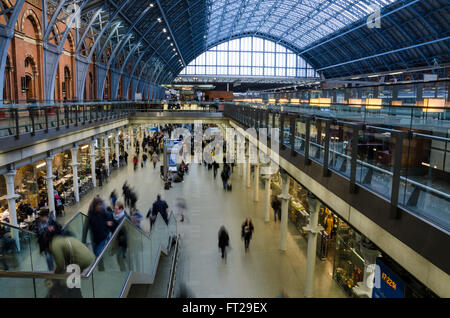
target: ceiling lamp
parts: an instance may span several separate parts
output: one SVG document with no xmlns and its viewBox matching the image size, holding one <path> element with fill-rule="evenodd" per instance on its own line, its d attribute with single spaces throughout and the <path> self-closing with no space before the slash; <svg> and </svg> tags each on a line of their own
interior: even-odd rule
<svg viewBox="0 0 450 318">
<path fill-rule="evenodd" d="M 167 40 L 170 40 L 170 36 L 169 37 L 168 35 Z"/>
<path fill-rule="evenodd" d="M 165 33 L 167 32 L 167 31 L 164 27 L 162 31 Z"/>
<path fill-rule="evenodd" d="M 154 5 L 155 4 L 151 3 L 150 2 L 149 7 L 153 8 L 151 7 L 154 7 Z"/>
<path fill-rule="evenodd" d="M 174 49 L 173 47 L 173 51 L 176 51 L 175 47 Z"/>
<path fill-rule="evenodd" d="M 160 24 L 162 22 L 161 18 L 157 18 L 157 20 Z"/>
<path fill-rule="evenodd" d="M 170 43 L 171 46 L 173 46 L 173 43 Z"/>
</svg>

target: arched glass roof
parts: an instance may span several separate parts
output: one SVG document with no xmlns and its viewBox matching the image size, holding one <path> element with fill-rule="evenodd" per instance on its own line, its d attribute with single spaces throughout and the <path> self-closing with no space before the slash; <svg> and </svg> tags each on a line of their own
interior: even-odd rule
<svg viewBox="0 0 450 318">
<path fill-rule="evenodd" d="M 398 0 L 301 0 L 211 0 L 207 38 L 208 47 L 233 36 L 240 34 L 264 34 L 290 43 L 300 49 L 350 24 L 375 12 L 376 7 L 381 8 Z"/>
<path fill-rule="evenodd" d="M 244 37 L 225 42 L 210 49 L 199 56 L 180 72 L 181 75 L 206 75 L 229 76 L 253 76 L 258 77 L 262 76 L 277 77 L 314 78 L 319 76 L 314 70 L 304 59 L 285 47 L 269 40 L 256 37 Z"/>
<path fill-rule="evenodd" d="M 450 44 L 448 32 L 449 11 L 448 0 L 231 0 L 85 0 L 81 15 L 80 38 L 76 51 L 76 55 L 84 55 L 91 59 L 95 51 L 97 61 L 107 69 L 114 68 L 119 75 L 126 71 L 131 76 L 144 78 L 153 83 L 170 83 L 186 65 L 211 48 L 234 39 L 246 37 L 258 37 L 278 43 L 299 55 L 317 71 L 326 78 L 340 77 L 350 75 L 390 71 L 447 63 Z M 377 10 L 375 6 L 380 8 L 381 28 L 369 28 L 366 23 L 369 16 Z M 57 21 L 57 13 L 51 21 Z M 73 0 L 63 0 L 68 4 Z"/>
</svg>

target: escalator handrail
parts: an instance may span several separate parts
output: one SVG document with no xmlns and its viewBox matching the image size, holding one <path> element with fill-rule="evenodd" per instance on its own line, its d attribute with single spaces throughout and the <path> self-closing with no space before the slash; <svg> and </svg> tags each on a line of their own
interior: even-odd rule
<svg viewBox="0 0 450 318">
<path fill-rule="evenodd" d="M 59 279 L 63 279 L 67 278 L 71 275 L 70 273 L 64 274 L 57 274 L 50 272 L 43 272 L 15 271 L 0 271 L 0 277 L 6 277 L 29 278 L 36 278 Z M 124 225 L 125 222 L 127 222 L 142 233 L 150 240 L 151 234 L 149 235 L 144 231 L 135 226 L 131 221 L 126 218 L 124 218 L 119 224 L 113 234 L 110 238 L 100 254 L 89 268 L 86 274 L 81 274 L 80 277 L 82 279 L 89 279 L 95 268 L 102 258 L 108 248 Z M 161 244 L 158 248 L 158 252 L 161 253 Z M 27 231 L 32 234 L 36 235 L 35 233 Z M 158 218 L 162 217 L 158 214 Z M 7 226 L 11 226 L 10 225 L 6 223 Z M 171 212 L 170 217 L 173 213 Z M 155 271 L 155 267 L 153 270 Z"/>
</svg>

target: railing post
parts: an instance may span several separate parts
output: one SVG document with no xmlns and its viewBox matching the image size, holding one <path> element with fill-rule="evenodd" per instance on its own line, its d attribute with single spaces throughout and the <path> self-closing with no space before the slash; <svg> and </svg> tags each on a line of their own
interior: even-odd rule
<svg viewBox="0 0 450 318">
<path fill-rule="evenodd" d="M 272 128 L 275 128 L 275 124 L 277 111 L 275 109 L 272 114 Z"/>
<path fill-rule="evenodd" d="M 48 108 L 44 106 L 45 123 L 46 126 L 45 133 L 48 133 L 49 129 L 48 114 Z"/>
<path fill-rule="evenodd" d="M 64 105 L 64 113 L 65 117 L 66 127 L 69 128 L 69 115 L 68 106 L 66 105 Z"/>
<path fill-rule="evenodd" d="M 33 109 L 30 105 L 30 107 L 28 107 L 29 114 L 31 122 L 31 135 L 34 136 L 35 134 L 35 128 L 34 113 Z"/>
<path fill-rule="evenodd" d="M 324 177 L 328 177 L 330 176 L 329 165 L 329 156 L 331 132 L 330 125 L 331 127 L 331 121 L 329 120 L 325 120 L 325 135 L 324 152 L 323 171 L 323 175 Z"/>
<path fill-rule="evenodd" d="M 396 143 L 395 146 L 393 171 L 391 196 L 390 217 L 393 219 L 400 219 L 400 214 L 398 208 L 398 200 L 400 184 L 401 171 L 402 163 L 403 141 L 409 132 L 404 131 L 400 131 L 394 133 Z"/>
<path fill-rule="evenodd" d="M 86 123 L 86 110 L 85 112 L 86 105 L 84 104 L 82 105 L 81 105 L 83 112 L 83 123 L 81 124 L 85 125 Z"/>
<path fill-rule="evenodd" d="M 15 139 L 19 139 L 20 134 L 19 121 L 19 117 L 18 110 L 16 107 L 14 110 L 15 122 L 16 132 Z"/>
<path fill-rule="evenodd" d="M 285 112 L 281 112 L 280 110 L 280 128 L 279 141 L 281 148 L 281 149 L 285 149 L 286 147 L 284 143 L 284 128 L 285 116 Z"/>
<path fill-rule="evenodd" d="M 296 156 L 295 147 L 295 143 L 296 127 L 295 123 L 297 115 L 291 115 L 290 118 L 290 138 L 291 150 L 291 154 L 292 156 Z"/>
<path fill-rule="evenodd" d="M 309 158 L 310 140 L 310 129 L 311 117 L 307 116 L 305 118 L 305 140 L 304 159 L 304 163 L 305 165 L 309 165 L 311 164 L 311 160 Z"/>
<path fill-rule="evenodd" d="M 55 107 L 55 110 L 57 122 L 56 130 L 59 131 L 60 129 L 60 107 Z"/>
<path fill-rule="evenodd" d="M 78 105 L 74 105 L 75 111 L 75 126 L 78 126 Z"/>
<path fill-rule="evenodd" d="M 353 125 L 353 134 L 351 144 L 351 157 L 350 178 L 350 193 L 355 193 L 357 192 L 356 179 L 356 175 L 357 157 L 358 151 L 359 131 L 364 127 L 360 124 L 357 124 Z"/>
<path fill-rule="evenodd" d="M 265 123 L 266 121 L 265 127 L 268 128 L 269 124 L 269 122 L 270 110 L 266 109 L 265 112 Z"/>
</svg>

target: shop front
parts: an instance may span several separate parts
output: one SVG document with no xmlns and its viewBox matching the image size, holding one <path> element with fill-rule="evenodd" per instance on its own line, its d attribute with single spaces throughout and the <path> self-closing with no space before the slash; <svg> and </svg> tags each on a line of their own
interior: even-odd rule
<svg viewBox="0 0 450 318">
<path fill-rule="evenodd" d="M 363 257 L 368 254 L 364 247 L 370 246 L 377 255 L 376 263 L 380 269 L 380 285 L 373 289 L 371 297 L 376 298 L 384 297 L 388 298 L 411 297 L 436 297 L 436 295 L 404 269 L 390 257 L 344 220 L 329 207 L 317 200 L 320 207 L 318 223 L 324 228 L 317 236 L 317 257 L 322 261 L 331 262 L 333 270 L 333 278 L 340 287 L 346 292 L 349 297 L 361 297 L 357 291 L 359 283 L 363 282 L 365 267 L 369 261 Z M 307 232 L 302 229 L 309 224 L 309 218 L 308 189 L 291 177 L 289 192 L 291 196 L 288 208 L 289 219 L 304 239 L 308 240 Z M 278 173 L 272 176 L 271 182 L 272 200 L 281 193 L 281 175 Z"/>
</svg>

